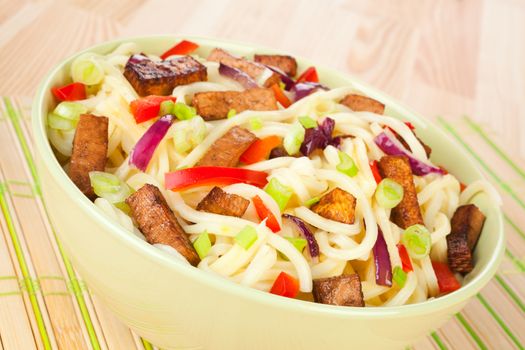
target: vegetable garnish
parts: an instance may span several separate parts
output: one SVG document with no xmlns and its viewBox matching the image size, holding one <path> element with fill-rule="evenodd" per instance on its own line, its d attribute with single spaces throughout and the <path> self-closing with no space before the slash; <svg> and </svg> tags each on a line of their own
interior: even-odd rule
<svg viewBox="0 0 525 350">
<path fill-rule="evenodd" d="M 199 46 L 199 45 L 193 42 L 186 40 L 182 40 L 182 41 L 178 43 L 171 48 L 164 52 L 160 57 L 164 60 L 170 56 L 175 55 L 186 55 L 191 53 L 196 50 Z"/>
<path fill-rule="evenodd" d="M 193 243 L 193 245 L 196 251 L 200 258 L 201 259 L 205 258 L 210 250 L 212 245 L 209 236 L 207 232 L 206 231 L 202 233 L 201 233 Z"/>
<path fill-rule="evenodd" d="M 73 102 L 69 102 L 65 101 L 58 104 L 52 113 L 49 114 L 47 121 L 50 128 L 58 130 L 71 130 L 75 128 L 81 115 L 87 112 L 87 108 L 83 105 L 79 103 Z"/>
<path fill-rule="evenodd" d="M 291 298 L 295 298 L 299 291 L 299 281 L 293 277 L 282 271 L 278 276 L 273 285 L 270 291 L 270 293 L 282 296 Z"/>
<path fill-rule="evenodd" d="M 227 114 L 227 119 L 229 119 L 233 117 L 237 114 L 235 109 L 230 109 Z"/>
<path fill-rule="evenodd" d="M 90 181 L 94 191 L 96 195 L 103 198 L 107 200 L 113 204 L 123 204 L 126 198 L 132 194 L 132 190 L 126 183 L 122 181 L 116 176 L 110 173 L 103 172 L 97 171 L 91 171 L 89 174 Z"/>
<path fill-rule="evenodd" d="M 447 293 L 452 292 L 460 288 L 462 286 L 451 271 L 448 265 L 444 263 L 436 261 L 432 261 L 432 265 L 438 282 L 440 293 Z"/>
<path fill-rule="evenodd" d="M 305 138 L 305 129 L 297 122 L 292 125 L 290 132 L 284 137 L 283 146 L 286 151 L 289 155 L 293 155 L 299 152 Z"/>
<path fill-rule="evenodd" d="M 188 120 L 193 118 L 197 115 L 196 113 L 196 109 L 183 103 L 179 102 L 175 103 L 173 107 L 172 114 L 176 116 L 178 120 Z"/>
<path fill-rule="evenodd" d="M 301 99 L 311 94 L 320 89 L 326 90 L 326 87 L 318 83 L 308 82 L 299 82 L 294 85 L 293 86 L 290 91 L 293 93 L 294 99 L 293 97 L 294 102 L 296 102 Z"/>
<path fill-rule="evenodd" d="M 133 115 L 137 124 L 158 117 L 161 109 L 161 103 L 165 101 L 170 101 L 175 102 L 176 98 L 172 96 L 162 96 L 152 95 L 132 101 L 130 104 L 130 108 Z M 167 114 L 173 114 L 171 112 Z"/>
<path fill-rule="evenodd" d="M 284 90 L 288 91 L 295 85 L 295 81 L 289 76 L 285 73 L 276 67 L 268 65 L 264 65 L 268 68 L 279 75 L 282 83 L 284 84 Z"/>
<path fill-rule="evenodd" d="M 161 117 L 156 121 L 150 127 L 142 136 L 132 150 L 130 156 L 129 164 L 136 166 L 139 170 L 145 171 L 152 157 L 155 150 L 162 140 L 168 131 L 174 119 L 174 115 L 166 115 Z"/>
<path fill-rule="evenodd" d="M 276 100 L 285 108 L 289 107 L 291 104 L 291 102 L 288 97 L 287 97 L 279 86 L 278 84 L 275 84 L 271 86 L 272 91 L 273 90 Z"/>
<path fill-rule="evenodd" d="M 307 244 L 307 243 L 306 239 L 294 237 L 283 237 L 287 240 L 301 253 L 302 253 Z"/>
<path fill-rule="evenodd" d="M 235 242 L 240 246 L 246 250 L 248 250 L 258 238 L 256 230 L 252 226 L 246 225 L 234 238 Z"/>
<path fill-rule="evenodd" d="M 393 180 L 388 178 L 384 178 L 378 185 L 375 192 L 375 198 L 377 202 L 381 207 L 386 208 L 393 208 L 397 206 L 402 200 L 404 195 L 404 191 L 402 186 Z"/>
<path fill-rule="evenodd" d="M 415 259 L 421 259 L 425 257 L 430 253 L 431 243 L 431 236 L 429 232 L 424 225 L 417 224 L 411 226 L 404 230 L 401 236 L 401 242 L 406 248 L 410 256 Z"/>
<path fill-rule="evenodd" d="M 296 79 L 297 83 L 305 82 L 309 82 L 318 83 L 319 81 L 318 75 L 315 67 L 312 66 L 308 68 Z"/>
<path fill-rule="evenodd" d="M 252 199 L 255 208 L 258 216 L 260 220 L 266 219 L 266 226 L 275 233 L 281 230 L 279 223 L 273 213 L 266 207 L 264 203 L 260 197 L 256 195 Z"/>
<path fill-rule="evenodd" d="M 340 162 L 336 167 L 337 170 L 342 173 L 350 177 L 353 177 L 357 175 L 358 171 L 358 169 L 354 161 L 349 155 L 344 152 L 340 151 L 338 151 L 339 158 Z"/>
<path fill-rule="evenodd" d="M 406 247 L 402 244 L 397 244 L 398 252 L 401 260 L 403 271 L 408 272 L 414 271 L 413 270 L 413 268 L 412 263 L 408 254 Z"/>
<path fill-rule="evenodd" d="M 81 56 L 77 58 L 72 62 L 71 69 L 71 75 L 74 82 L 78 82 L 87 85 L 95 85 L 100 83 L 104 78 L 104 70 L 96 60 L 94 60 L 92 54 L 87 54 Z"/>
<path fill-rule="evenodd" d="M 310 207 L 315 204 L 319 202 L 320 201 L 320 197 L 318 196 L 311 198 L 302 204 L 305 205 L 303 206 Z"/>
<path fill-rule="evenodd" d="M 438 167 L 425 163 L 417 159 L 408 151 L 396 140 L 388 135 L 384 132 L 382 132 L 375 137 L 374 141 L 382 151 L 389 155 L 404 155 L 408 157 L 411 168 L 414 175 L 425 175 L 431 173 L 444 174 L 443 170 Z"/>
<path fill-rule="evenodd" d="M 397 266 L 395 266 L 393 270 L 393 281 L 400 287 L 398 288 L 403 288 L 406 282 L 407 278 L 407 274 L 401 267 Z"/>
<path fill-rule="evenodd" d="M 187 152 L 195 147 L 202 142 L 206 135 L 207 129 L 206 125 L 202 117 L 197 116 L 189 120 L 179 122 L 175 131 L 173 139 L 176 151 L 181 154 Z"/>
<path fill-rule="evenodd" d="M 84 84 L 77 82 L 60 87 L 55 87 L 51 88 L 51 91 L 56 98 L 60 101 L 74 101 L 86 99 L 86 88 Z"/>
<path fill-rule="evenodd" d="M 245 183 L 262 188 L 267 184 L 267 179 L 268 174 L 265 172 L 239 168 L 208 166 L 195 167 L 178 170 L 170 173 L 165 173 L 165 187 L 170 190 L 177 191 L 193 187 L 209 185 L 241 183 Z"/>
<path fill-rule="evenodd" d="M 387 247 L 382 231 L 378 227 L 378 234 L 377 239 L 373 248 L 374 261 L 375 265 L 376 273 L 376 283 L 379 285 L 388 286 L 392 286 L 392 271 L 389 253 Z"/>
<path fill-rule="evenodd" d="M 174 101 L 170 100 L 165 100 L 161 102 L 159 111 L 159 115 L 162 116 L 168 114 L 172 114 L 175 105 Z"/>
<path fill-rule="evenodd" d="M 374 178 L 377 184 L 378 184 L 381 182 L 382 178 L 380 174 L 378 166 L 378 161 L 376 160 L 374 160 L 370 162 L 370 168 L 372 172 Z"/>
<path fill-rule="evenodd" d="M 302 126 L 306 129 L 313 128 L 317 127 L 317 122 L 313 119 L 310 117 L 306 116 L 302 116 L 298 118 L 298 119 Z"/>
<path fill-rule="evenodd" d="M 250 119 L 249 124 L 250 129 L 253 131 L 259 130 L 263 127 L 263 123 L 261 119 L 257 117 L 253 117 L 255 118 Z"/>
<path fill-rule="evenodd" d="M 289 187 L 282 184 L 276 178 L 272 178 L 265 188 L 265 191 L 275 200 L 278 205 L 281 212 L 285 209 L 289 201 L 293 194 L 293 190 Z"/>
<path fill-rule="evenodd" d="M 307 156 L 311 154 L 314 150 L 319 149 L 323 149 L 327 146 L 332 143 L 333 139 L 332 134 L 335 126 L 335 122 L 333 119 L 326 117 L 324 121 L 315 128 L 310 128 L 306 129 L 304 139 L 300 149 L 303 155 Z"/>
<path fill-rule="evenodd" d="M 249 89 L 258 87 L 257 82 L 253 79 L 246 73 L 239 69 L 220 63 L 219 68 L 219 74 L 234 80 L 241 84 L 245 89 Z"/>
<path fill-rule="evenodd" d="M 269 156 L 272 149 L 280 145 L 281 143 L 281 138 L 277 136 L 268 136 L 268 137 L 261 139 L 256 140 L 255 142 L 251 144 L 249 148 L 241 155 L 240 160 L 243 163 L 249 165 L 264 160 L 268 159 Z"/>
<path fill-rule="evenodd" d="M 297 217 L 289 214 L 284 214 L 283 217 L 292 221 L 297 227 L 306 240 L 308 245 L 310 256 L 314 258 L 318 257 L 320 253 L 319 246 L 313 234 L 308 227 L 304 221 Z"/>
</svg>

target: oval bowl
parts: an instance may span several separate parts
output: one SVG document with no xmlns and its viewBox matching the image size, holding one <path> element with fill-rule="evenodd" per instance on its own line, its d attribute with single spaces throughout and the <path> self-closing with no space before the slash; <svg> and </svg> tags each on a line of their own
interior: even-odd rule
<svg viewBox="0 0 525 350">
<path fill-rule="evenodd" d="M 469 299 L 488 283 L 498 268 L 505 246 L 501 209 L 484 194 L 477 195 L 473 200 L 488 217 L 475 252 L 476 268 L 468 275 L 462 288 L 445 296 L 422 303 L 397 307 L 357 308 L 331 306 L 280 297 L 236 284 L 225 279 L 178 262 L 167 254 L 137 238 L 108 217 L 83 195 L 69 179 L 57 160 L 47 139 L 45 119 L 48 111 L 55 103 L 49 89 L 65 81 L 73 58 L 85 52 L 108 53 L 122 43 L 133 41 L 145 52 L 160 54 L 182 38 L 174 36 L 152 36 L 121 39 L 96 45 L 61 62 L 44 79 L 35 97 L 32 112 L 35 151 L 44 200 L 52 223 L 68 256 L 91 290 L 127 325 L 144 338 L 164 349 L 339 349 L 346 348 L 369 349 L 398 349 L 414 342 L 442 325 L 463 307 Z M 300 71 L 311 65 L 316 65 L 322 81 L 330 87 L 351 86 L 386 105 L 386 114 L 412 122 L 418 129 L 419 136 L 433 148 L 432 161 L 444 166 L 463 182 L 467 183 L 484 178 L 471 157 L 433 123 L 413 113 L 388 96 L 348 75 L 297 57 Z M 277 53 L 277 51 L 252 45 L 208 38 L 184 37 L 197 42 L 201 45 L 200 53 L 205 54 L 214 47 L 221 47 L 239 55 L 250 55 L 254 53 Z"/>
</svg>

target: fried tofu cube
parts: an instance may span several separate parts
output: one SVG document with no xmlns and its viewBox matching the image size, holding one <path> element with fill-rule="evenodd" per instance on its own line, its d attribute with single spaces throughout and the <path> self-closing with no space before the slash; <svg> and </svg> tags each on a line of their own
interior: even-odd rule
<svg viewBox="0 0 525 350">
<path fill-rule="evenodd" d="M 350 274 L 313 280 L 313 294 L 315 302 L 332 305 L 345 306 L 364 307 L 365 305 L 360 278 L 358 274 Z"/>
<path fill-rule="evenodd" d="M 135 54 L 130 57 L 125 67 L 124 75 L 136 91 L 140 96 L 155 95 L 170 95 L 176 86 L 189 84 L 195 82 L 207 80 L 207 71 L 205 66 L 190 56 L 182 56 L 158 62 L 140 54 Z"/>
<path fill-rule="evenodd" d="M 268 68 L 267 68 L 260 64 L 238 57 L 232 55 L 226 51 L 220 48 L 214 48 L 210 54 L 207 59 L 210 61 L 218 62 L 231 67 L 236 68 L 248 74 L 251 78 L 257 82 L 263 74 L 269 73 L 269 76 L 265 81 L 263 85 L 266 87 L 269 87 L 280 82 L 280 77 L 276 73 L 269 71 L 268 73 Z"/>
<path fill-rule="evenodd" d="M 378 114 L 384 114 L 385 105 L 382 103 L 369 97 L 364 96 L 355 94 L 350 94 L 341 99 L 340 103 L 348 107 L 356 112 L 365 111 Z"/>
<path fill-rule="evenodd" d="M 385 156 L 381 158 L 378 164 L 380 172 L 383 178 L 390 178 L 402 186 L 404 191 L 403 199 L 401 201 L 396 207 L 392 208 L 390 220 L 402 228 L 405 229 L 413 225 L 418 224 L 424 225 L 421 212 L 417 197 L 417 194 L 413 179 L 413 174 L 407 157 L 403 155 L 399 155 L 397 156 Z"/>
<path fill-rule="evenodd" d="M 474 267 L 472 254 L 479 239 L 485 220 L 485 215 L 480 211 L 478 207 L 473 204 L 469 204 L 458 207 L 453 216 L 451 222 L 451 232 L 447 237 L 447 242 L 448 264 L 453 271 L 465 274 L 471 271 Z"/>
<path fill-rule="evenodd" d="M 197 210 L 202 211 L 223 215 L 238 217 L 242 217 L 251 202 L 239 195 L 227 193 L 220 188 L 216 186 L 201 200 L 197 206 Z"/>
<path fill-rule="evenodd" d="M 84 114 L 80 116 L 73 142 L 72 154 L 68 172 L 70 178 L 85 195 L 92 200 L 96 199 L 96 195 L 93 190 L 89 176 L 89 172 L 94 171 L 104 171 L 107 159 L 108 141 L 108 118 L 89 114 Z"/>
<path fill-rule="evenodd" d="M 265 65 L 270 66 L 277 68 L 283 72 L 287 75 L 293 77 L 297 74 L 297 63 L 294 57 L 287 55 L 269 55 L 255 54 L 254 57 L 254 61 Z"/>
<path fill-rule="evenodd" d="M 319 215 L 328 219 L 347 224 L 353 224 L 355 219 L 355 212 L 356 200 L 354 196 L 347 192 L 337 187 L 332 190 L 320 198 L 319 202 L 312 206 L 311 210 Z"/>
<path fill-rule="evenodd" d="M 172 247 L 188 260 L 189 263 L 195 266 L 201 261 L 191 242 L 168 205 L 160 190 L 155 186 L 150 184 L 146 184 L 125 201 L 130 207 L 132 215 L 140 230 L 144 235 L 148 243 L 153 244 L 164 244 Z"/>
<path fill-rule="evenodd" d="M 205 120 L 212 120 L 225 119 L 229 111 L 233 109 L 238 113 L 248 110 L 266 111 L 271 110 L 277 110 L 277 102 L 274 94 L 271 89 L 261 88 L 255 88 L 240 92 L 236 91 L 213 91 L 196 93 L 193 98 L 192 104 L 196 109 L 197 113 Z"/>
<path fill-rule="evenodd" d="M 257 138 L 252 132 L 240 127 L 236 126 L 232 128 L 225 134 L 214 142 L 201 159 L 197 162 L 196 166 L 212 166 L 235 167 L 238 163 L 240 157 L 246 150 Z"/>
</svg>

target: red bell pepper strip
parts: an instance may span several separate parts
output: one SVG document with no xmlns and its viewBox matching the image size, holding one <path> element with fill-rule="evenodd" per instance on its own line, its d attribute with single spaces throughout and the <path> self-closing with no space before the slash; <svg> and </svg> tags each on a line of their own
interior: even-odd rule
<svg viewBox="0 0 525 350">
<path fill-rule="evenodd" d="M 278 84 L 275 84 L 271 86 L 271 87 L 274 93 L 276 100 L 285 108 L 289 107 L 291 105 L 291 101 L 289 99 L 284 93 L 283 91 Z"/>
<path fill-rule="evenodd" d="M 158 116 L 160 109 L 160 104 L 164 101 L 170 100 L 176 103 L 176 98 L 172 96 L 163 96 L 152 95 L 132 101 L 130 104 L 130 108 L 133 115 L 135 119 L 136 123 L 141 123 L 148 120 L 152 119 Z"/>
<path fill-rule="evenodd" d="M 185 55 L 189 54 L 194 51 L 199 47 L 199 45 L 193 42 L 186 40 L 182 40 L 182 41 L 178 43 L 171 48 L 164 52 L 160 57 L 164 60 L 170 56 L 175 55 Z"/>
<path fill-rule="evenodd" d="M 207 185 L 240 183 L 247 183 L 261 188 L 265 186 L 267 182 L 267 178 L 268 174 L 264 172 L 238 168 L 207 166 L 195 167 L 183 169 L 165 174 L 165 187 L 170 190 L 177 191 L 188 188 Z"/>
<path fill-rule="evenodd" d="M 74 101 L 86 99 L 86 89 L 85 85 L 81 83 L 76 82 L 60 87 L 53 87 L 51 90 L 54 96 L 60 101 Z"/>
<path fill-rule="evenodd" d="M 439 285 L 440 293 L 447 293 L 452 292 L 460 288 L 461 286 L 459 282 L 449 268 L 449 266 L 445 263 L 440 262 L 436 261 L 432 261 L 432 265 Z"/>
<path fill-rule="evenodd" d="M 272 212 L 266 207 L 264 203 L 260 197 L 256 195 L 252 200 L 258 216 L 260 220 L 267 219 L 266 226 L 275 233 L 281 230 L 279 223 L 276 218 Z"/>
<path fill-rule="evenodd" d="M 369 164 L 374 178 L 377 184 L 379 184 L 381 182 L 382 178 L 379 171 L 378 164 L 377 160 L 374 160 L 369 163 Z"/>
<path fill-rule="evenodd" d="M 405 122 L 405 124 L 408 128 L 409 127 L 410 130 L 414 130 L 415 129 L 414 125 L 410 122 Z"/>
<path fill-rule="evenodd" d="M 270 293 L 291 298 L 295 298 L 299 291 L 299 281 L 293 277 L 284 272 L 281 272 L 276 279 L 270 291 Z"/>
<path fill-rule="evenodd" d="M 466 188 L 467 187 L 464 183 L 460 182 L 460 192 L 463 192 Z"/>
<path fill-rule="evenodd" d="M 318 83 L 319 81 L 318 75 L 315 67 L 311 67 L 307 68 L 297 79 L 297 83 L 304 82 L 311 82 Z"/>
<path fill-rule="evenodd" d="M 402 244 L 397 244 L 398 252 L 402 263 L 402 267 L 403 271 L 407 273 L 413 271 L 413 267 L 409 256 L 405 246 Z"/>
<path fill-rule="evenodd" d="M 277 136 L 270 136 L 265 138 L 256 140 L 255 142 L 251 144 L 249 148 L 241 155 L 240 160 L 242 162 L 245 164 L 252 164 L 264 160 L 268 159 L 270 153 L 273 149 L 281 144 L 281 138 Z"/>
</svg>

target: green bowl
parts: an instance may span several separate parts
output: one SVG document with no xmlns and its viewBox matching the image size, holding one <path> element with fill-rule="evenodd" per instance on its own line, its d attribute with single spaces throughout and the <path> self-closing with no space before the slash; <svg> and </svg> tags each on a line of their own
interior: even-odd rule
<svg viewBox="0 0 525 350">
<path fill-rule="evenodd" d="M 131 234 L 114 221 L 108 218 L 82 194 L 70 180 L 55 157 L 46 134 L 46 114 L 54 103 L 50 88 L 67 80 L 70 64 L 78 54 L 58 64 L 44 80 L 34 100 L 32 115 L 36 155 L 44 198 L 50 217 L 67 254 L 92 291 L 127 325 L 144 338 L 165 349 L 340 349 L 345 348 L 368 349 L 397 349 L 412 343 L 442 325 L 463 307 L 469 299 L 488 283 L 495 273 L 503 255 L 505 242 L 501 209 L 485 195 L 476 195 L 475 202 L 488 217 L 475 252 L 476 267 L 467 277 L 462 288 L 448 295 L 422 303 L 397 307 L 365 308 L 351 308 L 325 305 L 284 298 L 239 285 L 222 278 L 181 263 Z M 444 166 L 464 183 L 485 179 L 470 156 L 431 122 L 413 113 L 388 96 L 343 73 L 315 64 L 324 83 L 332 87 L 349 85 L 386 104 L 386 114 L 410 121 L 417 126 L 421 138 L 433 148 L 433 161 Z M 123 42 L 133 41 L 145 52 L 160 54 L 181 38 L 173 36 L 153 36 L 122 39 L 97 45 L 82 52 L 108 53 Z M 239 55 L 276 51 L 257 46 L 207 38 L 187 38 L 199 43 L 204 53 L 217 45 Z M 308 60 L 299 58 L 299 70 L 314 64 Z"/>
</svg>

